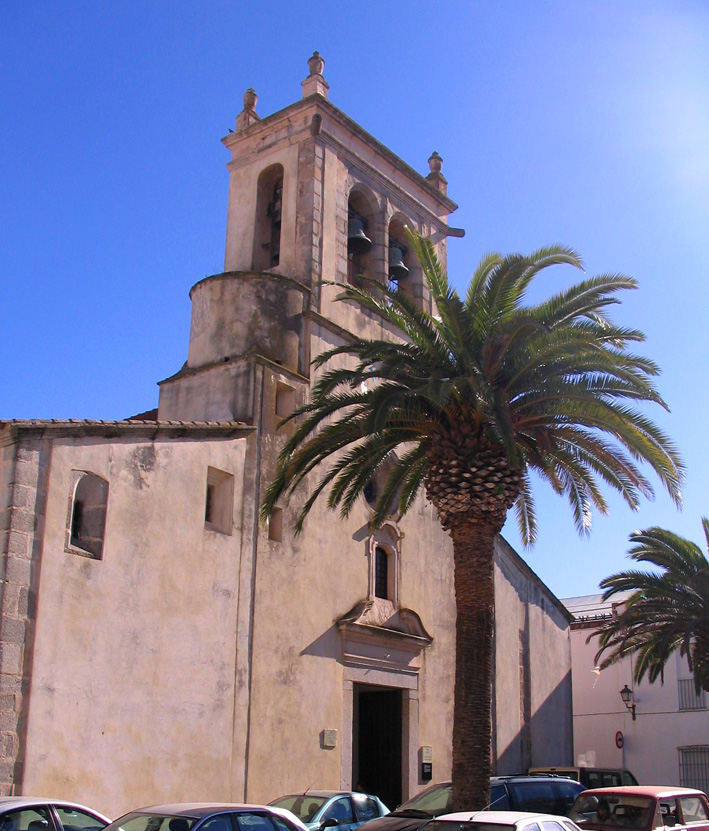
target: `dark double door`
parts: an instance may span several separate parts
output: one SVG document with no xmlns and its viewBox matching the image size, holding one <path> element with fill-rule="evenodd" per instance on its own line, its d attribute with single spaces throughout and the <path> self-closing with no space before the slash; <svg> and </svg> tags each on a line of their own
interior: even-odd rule
<svg viewBox="0 0 709 831">
<path fill-rule="evenodd" d="M 402 801 L 402 691 L 356 684 L 355 713 L 353 743 L 354 754 L 353 763 L 353 784 L 360 790 L 377 795 L 393 811 Z"/>
</svg>

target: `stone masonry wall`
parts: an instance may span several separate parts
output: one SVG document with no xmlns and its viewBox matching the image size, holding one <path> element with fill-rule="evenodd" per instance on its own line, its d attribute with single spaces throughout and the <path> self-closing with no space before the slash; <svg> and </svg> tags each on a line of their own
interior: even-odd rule
<svg viewBox="0 0 709 831">
<path fill-rule="evenodd" d="M 21 792 L 24 760 L 24 747 L 36 604 L 36 596 L 43 534 L 50 452 L 47 442 L 34 441 L 20 442 L 2 448 L 2 499 L 0 503 L 3 532 L 0 553 L 0 579 L 2 588 L 0 604 L 0 796 Z"/>
</svg>

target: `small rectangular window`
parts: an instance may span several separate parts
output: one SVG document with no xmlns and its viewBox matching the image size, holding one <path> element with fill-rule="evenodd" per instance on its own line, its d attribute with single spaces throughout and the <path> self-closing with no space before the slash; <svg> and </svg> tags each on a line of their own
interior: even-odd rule
<svg viewBox="0 0 709 831">
<path fill-rule="evenodd" d="M 692 746 L 694 747 L 678 748 L 680 776 L 680 786 L 699 789 L 706 792 L 709 787 L 709 746 Z"/>
<path fill-rule="evenodd" d="M 278 381 L 276 389 L 276 394 L 275 413 L 278 418 L 286 418 L 292 414 L 296 408 L 296 393 L 294 388 Z"/>
<path fill-rule="evenodd" d="M 234 477 L 230 474 L 209 466 L 207 473 L 207 478 L 205 500 L 205 529 L 231 535 L 232 531 L 232 522 Z"/>
<path fill-rule="evenodd" d="M 268 534 L 269 540 L 280 542 L 283 538 L 283 510 L 279 508 L 274 508 L 268 520 Z"/>
<path fill-rule="evenodd" d="M 703 689 L 697 696 L 694 679 L 678 679 L 679 705 L 679 710 L 692 710 L 707 709 L 706 698 Z"/>
<path fill-rule="evenodd" d="M 72 471 L 73 492 L 70 498 L 65 547 L 66 551 L 95 559 L 102 559 L 107 509 L 108 489 L 108 482 L 101 477 L 87 471 Z"/>
</svg>

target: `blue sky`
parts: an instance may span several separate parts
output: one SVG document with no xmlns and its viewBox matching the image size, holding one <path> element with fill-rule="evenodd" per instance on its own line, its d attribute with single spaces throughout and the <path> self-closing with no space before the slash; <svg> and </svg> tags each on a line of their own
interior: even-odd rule
<svg viewBox="0 0 709 831">
<path fill-rule="evenodd" d="M 460 205 L 450 224 L 466 228 L 466 237 L 449 241 L 449 277 L 461 290 L 483 252 L 526 252 L 559 241 L 580 251 L 589 273 L 622 271 L 637 278 L 641 287 L 614 310 L 614 319 L 648 334 L 642 350 L 664 369 L 658 385 L 673 412 L 653 414 L 680 447 L 688 467 L 682 514 L 661 491 L 635 514 L 613 497 L 609 517 L 595 517 L 590 540 L 577 538 L 567 505 L 542 485 L 535 491 L 541 532 L 536 548 L 522 554 L 559 597 L 593 593 L 603 577 L 627 566 L 628 533 L 658 523 L 703 544 L 699 517 L 709 512 L 709 480 L 706 310 L 709 286 L 709 7 L 705 1 L 601 0 L 490 2 L 374 2 L 367 4 L 163 0 L 110 2 L 4 0 L 0 14 L 0 271 L 3 287 L 0 322 L 0 418 L 122 418 L 157 405 L 157 382 L 178 370 L 186 358 L 190 311 L 188 289 L 201 278 L 223 270 L 228 154 L 219 142 L 237 117 L 246 87 L 256 88 L 262 117 L 300 98 L 308 58 L 316 48 L 323 55 L 331 101 L 423 174 L 433 149 L 442 155 L 451 198 Z M 540 294 L 556 291 L 578 276 L 562 269 L 545 278 Z M 514 526 L 509 522 L 504 535 L 521 551 Z"/>
</svg>

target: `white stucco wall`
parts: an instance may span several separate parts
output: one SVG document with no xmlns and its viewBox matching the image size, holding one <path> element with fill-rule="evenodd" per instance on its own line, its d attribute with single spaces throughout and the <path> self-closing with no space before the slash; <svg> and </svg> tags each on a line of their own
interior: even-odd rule
<svg viewBox="0 0 709 831">
<path fill-rule="evenodd" d="M 67 439 L 54 442 L 42 556 L 23 792 L 84 800 L 111 816 L 148 802 L 197 799 L 228 799 L 231 795 L 233 704 L 235 669 L 236 595 L 240 549 L 241 494 L 238 485 L 234 497 L 234 533 L 229 536 L 205 529 L 204 506 L 207 466 L 237 474 L 243 467 L 245 440 L 148 442 Z M 73 469 L 95 472 L 110 482 L 103 560 L 93 560 L 65 552 L 64 540 Z"/>
<path fill-rule="evenodd" d="M 571 635 L 574 715 L 574 745 L 577 764 L 629 768 L 641 784 L 681 785 L 678 747 L 709 746 L 709 718 L 706 710 L 679 710 L 678 678 L 690 678 L 686 661 L 674 655 L 665 667 L 664 683 L 649 684 L 646 678 L 640 685 L 633 681 L 633 664 L 630 657 L 602 671 L 599 676 L 594 671 L 594 657 L 598 649 L 597 638 L 586 644 L 587 637 L 595 630 L 591 628 L 573 628 Z M 622 702 L 619 692 L 626 684 L 635 691 L 636 721 Z M 622 749 L 617 748 L 615 739 L 618 732 L 623 733 L 624 743 Z"/>
</svg>

